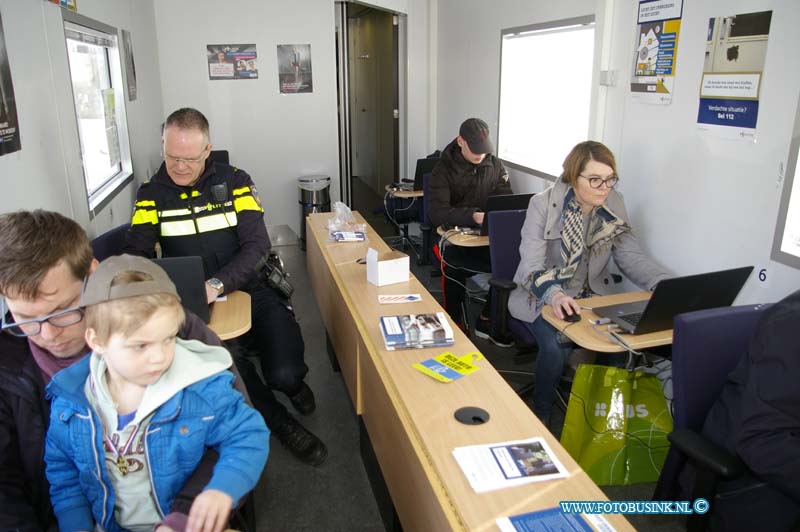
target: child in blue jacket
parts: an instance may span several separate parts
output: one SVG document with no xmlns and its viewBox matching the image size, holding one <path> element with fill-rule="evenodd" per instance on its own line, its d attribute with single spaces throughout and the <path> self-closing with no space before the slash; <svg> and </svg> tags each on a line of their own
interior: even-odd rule
<svg viewBox="0 0 800 532">
<path fill-rule="evenodd" d="M 52 503 L 61 532 L 94 530 L 96 525 L 107 531 L 151 532 L 156 525 L 176 530 L 223 530 L 232 507 L 256 485 L 268 456 L 269 432 L 259 414 L 245 404 L 241 395 L 232 388 L 231 359 L 226 349 L 175 338 L 185 315 L 175 288 L 163 270 L 147 259 L 123 255 L 103 261 L 86 281 L 81 300 L 85 310 L 87 344 L 92 348 L 92 354 L 56 375 L 46 390 L 53 400 L 45 456 Z M 188 516 L 169 514 L 173 499 L 200 462 L 208 446 L 220 453 L 210 482 L 196 498 Z"/>
</svg>

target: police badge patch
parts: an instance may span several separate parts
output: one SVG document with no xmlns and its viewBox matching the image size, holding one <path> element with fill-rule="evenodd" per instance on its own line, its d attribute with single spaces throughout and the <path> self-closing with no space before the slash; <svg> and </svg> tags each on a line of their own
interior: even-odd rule
<svg viewBox="0 0 800 532">
<path fill-rule="evenodd" d="M 252 183 L 250 186 L 251 193 L 253 197 L 259 206 L 263 208 L 262 201 L 258 193 L 256 186 Z"/>
</svg>

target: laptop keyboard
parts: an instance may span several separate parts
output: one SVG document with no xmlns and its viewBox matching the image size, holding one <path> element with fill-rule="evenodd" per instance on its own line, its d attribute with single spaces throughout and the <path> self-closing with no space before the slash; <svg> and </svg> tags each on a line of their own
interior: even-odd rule
<svg viewBox="0 0 800 532">
<path fill-rule="evenodd" d="M 618 316 L 617 318 L 635 327 L 641 319 L 643 312 L 639 312 L 637 313 L 632 313 Z"/>
</svg>

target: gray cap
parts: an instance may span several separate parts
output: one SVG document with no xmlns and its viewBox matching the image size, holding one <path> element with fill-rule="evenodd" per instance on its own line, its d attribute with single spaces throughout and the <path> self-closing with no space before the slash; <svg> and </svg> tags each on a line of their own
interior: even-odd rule
<svg viewBox="0 0 800 532">
<path fill-rule="evenodd" d="M 90 274 L 84 286 L 80 302 L 80 306 L 87 306 L 99 303 L 131 297 L 164 293 L 175 295 L 180 300 L 175 285 L 163 269 L 149 259 L 130 255 L 120 255 L 111 257 L 101 262 L 95 271 Z M 128 271 L 140 272 L 152 276 L 152 281 L 142 281 L 112 286 L 113 280 L 122 273 Z"/>
</svg>

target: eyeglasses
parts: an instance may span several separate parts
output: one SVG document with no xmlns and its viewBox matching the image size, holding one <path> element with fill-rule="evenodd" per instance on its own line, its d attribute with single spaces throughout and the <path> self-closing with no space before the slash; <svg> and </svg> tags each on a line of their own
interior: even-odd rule
<svg viewBox="0 0 800 532">
<path fill-rule="evenodd" d="M 582 177 L 588 181 L 591 188 L 598 189 L 605 185 L 609 189 L 613 188 L 618 183 L 619 179 L 618 175 L 613 174 L 606 178 L 599 177 L 594 175 L 586 176 L 579 174 L 579 177 Z"/>
<path fill-rule="evenodd" d="M 11 334 L 18 337 L 24 337 L 33 336 L 40 333 L 42 325 L 45 321 L 54 327 L 63 328 L 79 323 L 83 319 L 84 311 L 81 307 L 73 307 L 56 312 L 42 318 L 27 320 L 19 322 L 6 323 L 6 308 L 5 301 L 3 298 L 0 302 L 0 310 L 2 313 L 2 330 L 7 331 Z"/>
<path fill-rule="evenodd" d="M 162 156 L 164 159 L 176 164 L 182 163 L 186 165 L 195 165 L 203 162 L 205 158 L 205 154 L 208 149 L 208 146 L 206 146 L 198 157 L 194 158 L 182 158 L 176 157 L 166 154 L 162 151 Z"/>
</svg>

